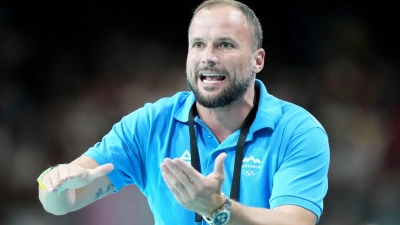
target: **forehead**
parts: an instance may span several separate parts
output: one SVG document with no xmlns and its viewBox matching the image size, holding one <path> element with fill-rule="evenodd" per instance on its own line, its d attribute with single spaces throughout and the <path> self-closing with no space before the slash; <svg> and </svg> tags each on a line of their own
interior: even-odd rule
<svg viewBox="0 0 400 225">
<path fill-rule="evenodd" d="M 213 5 L 213 6 L 206 8 L 201 9 L 193 18 L 192 22 L 189 28 L 189 38 L 196 36 L 200 36 L 208 34 L 221 35 L 229 36 L 238 34 L 250 36 L 251 35 L 250 28 L 244 15 L 240 10 L 232 6 L 228 5 Z"/>
</svg>

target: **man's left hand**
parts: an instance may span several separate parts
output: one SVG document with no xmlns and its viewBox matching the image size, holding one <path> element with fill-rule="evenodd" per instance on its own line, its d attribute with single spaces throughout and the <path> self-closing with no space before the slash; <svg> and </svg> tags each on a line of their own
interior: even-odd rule
<svg viewBox="0 0 400 225">
<path fill-rule="evenodd" d="M 222 184 L 225 178 L 224 169 L 224 161 L 226 157 L 226 153 L 221 153 L 216 158 L 213 172 L 207 176 L 205 176 L 200 173 L 189 164 L 178 158 L 174 159 L 166 158 L 160 165 L 163 178 L 169 188 L 172 192 L 179 203 L 188 210 L 194 211 L 204 216 L 209 217 L 224 204 L 225 198 L 221 191 Z"/>
</svg>

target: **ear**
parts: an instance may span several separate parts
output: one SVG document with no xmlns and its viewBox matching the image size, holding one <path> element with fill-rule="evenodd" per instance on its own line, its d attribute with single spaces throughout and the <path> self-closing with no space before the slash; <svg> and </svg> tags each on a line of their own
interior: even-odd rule
<svg viewBox="0 0 400 225">
<path fill-rule="evenodd" d="M 258 73 L 263 69 L 264 65 L 264 61 L 265 53 L 264 49 L 261 48 L 257 50 L 253 53 L 252 67 L 252 71 L 255 73 Z"/>
</svg>

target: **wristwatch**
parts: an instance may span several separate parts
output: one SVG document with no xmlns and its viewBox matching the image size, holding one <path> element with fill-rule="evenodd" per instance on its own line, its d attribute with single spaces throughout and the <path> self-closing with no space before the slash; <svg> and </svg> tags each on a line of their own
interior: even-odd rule
<svg viewBox="0 0 400 225">
<path fill-rule="evenodd" d="M 224 195 L 226 200 L 223 206 L 215 212 L 214 212 L 210 218 L 202 217 L 211 225 L 223 225 L 227 224 L 230 218 L 231 204 L 232 206 L 232 204 L 230 199 Z"/>
</svg>

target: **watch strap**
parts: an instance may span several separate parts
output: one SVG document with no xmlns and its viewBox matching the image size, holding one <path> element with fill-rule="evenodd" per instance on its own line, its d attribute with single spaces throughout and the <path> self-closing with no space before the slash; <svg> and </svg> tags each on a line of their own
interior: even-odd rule
<svg viewBox="0 0 400 225">
<path fill-rule="evenodd" d="M 222 207 L 218 209 L 214 212 L 210 218 L 208 218 L 204 216 L 202 216 L 205 221 L 210 225 L 215 225 L 213 224 L 214 218 L 218 213 L 222 211 L 226 211 L 230 212 L 232 204 L 230 199 L 224 194 L 222 193 L 223 194 L 225 198 L 225 202 Z"/>
</svg>

